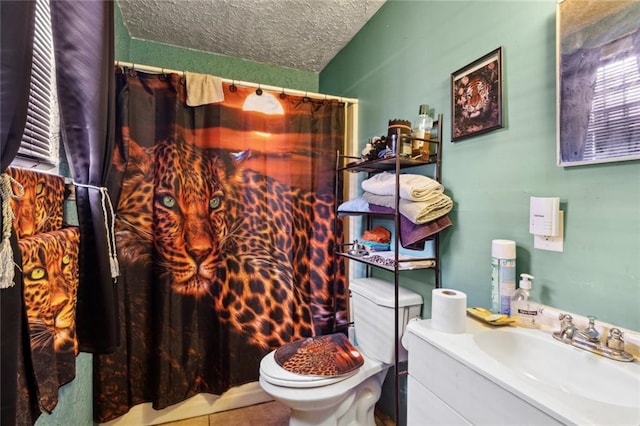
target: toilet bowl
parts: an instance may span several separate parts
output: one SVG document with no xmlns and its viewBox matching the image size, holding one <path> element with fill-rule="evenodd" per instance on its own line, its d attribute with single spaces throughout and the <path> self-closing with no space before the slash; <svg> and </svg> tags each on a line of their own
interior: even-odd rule
<svg viewBox="0 0 640 426">
<path fill-rule="evenodd" d="M 278 401 L 291 409 L 290 425 L 300 426 L 305 425 L 340 425 L 344 424 L 361 425 L 373 424 L 373 408 L 380 396 L 381 389 L 388 366 L 365 357 L 363 366 L 346 377 L 312 380 L 305 381 L 288 375 L 306 377 L 293 373 L 289 373 L 276 363 L 271 352 L 261 362 L 259 382 L 264 391 Z M 352 409 L 359 406 L 358 410 Z"/>
<path fill-rule="evenodd" d="M 374 425 L 374 407 L 380 396 L 383 382 L 389 367 L 393 364 L 396 344 L 394 329 L 394 287 L 391 283 L 375 278 L 359 278 L 350 281 L 351 303 L 355 327 L 355 346 L 361 354 L 364 362 L 362 366 L 346 374 L 328 377 L 324 376 L 307 376 L 290 372 L 281 367 L 275 360 L 275 351 L 270 352 L 261 361 L 259 382 L 264 391 L 278 401 L 291 409 L 290 426 L 311 426 Z M 402 336 L 407 322 L 412 318 L 419 316 L 422 304 L 422 297 L 416 293 L 401 287 L 398 296 L 398 339 Z M 407 354 L 405 349 L 400 346 L 399 361 L 406 360 Z"/>
</svg>

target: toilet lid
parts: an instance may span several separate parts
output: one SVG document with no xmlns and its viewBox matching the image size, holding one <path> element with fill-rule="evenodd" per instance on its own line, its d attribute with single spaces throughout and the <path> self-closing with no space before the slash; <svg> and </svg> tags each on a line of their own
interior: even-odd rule
<svg viewBox="0 0 640 426">
<path fill-rule="evenodd" d="M 336 383 L 354 375 L 359 371 L 356 369 L 341 375 L 331 376 L 305 375 L 290 372 L 281 367 L 275 360 L 275 351 L 272 351 L 263 358 L 260 365 L 260 374 L 261 378 L 274 385 L 286 387 L 301 388 L 321 387 Z"/>
<path fill-rule="evenodd" d="M 274 356 L 276 361 L 281 367 L 290 372 L 306 376 L 322 376 L 326 377 L 341 376 L 359 368 L 364 364 L 363 356 L 352 344 L 344 334 L 340 333 L 324 335 L 301 339 L 286 344 L 276 350 Z"/>
</svg>

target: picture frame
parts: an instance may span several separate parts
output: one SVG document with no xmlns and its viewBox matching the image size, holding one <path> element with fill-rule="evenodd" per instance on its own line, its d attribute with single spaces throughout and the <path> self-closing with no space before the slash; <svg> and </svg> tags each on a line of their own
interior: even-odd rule
<svg viewBox="0 0 640 426">
<path fill-rule="evenodd" d="M 451 91 L 452 127 L 451 136 L 453 142 L 495 130 L 503 127 L 502 76 L 502 46 L 494 50 L 451 74 Z"/>
</svg>

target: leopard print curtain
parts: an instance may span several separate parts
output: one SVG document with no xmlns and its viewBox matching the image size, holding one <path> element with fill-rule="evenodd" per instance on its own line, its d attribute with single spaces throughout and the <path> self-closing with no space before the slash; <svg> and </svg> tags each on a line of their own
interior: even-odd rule
<svg viewBox="0 0 640 426">
<path fill-rule="evenodd" d="M 155 408 L 163 408 L 201 392 L 220 394 L 231 387 L 258 380 L 260 359 L 267 353 L 291 341 L 342 330 L 347 326 L 343 264 L 334 257 L 334 245 L 341 240 L 341 230 L 334 229 L 334 176 L 335 152 L 344 142 L 344 104 L 264 91 L 259 96 L 254 89 L 223 85 L 224 101 L 197 107 L 185 106 L 185 79 L 178 75 L 153 75 L 117 69 L 118 102 L 117 111 L 120 128 L 113 160 L 113 173 L 109 190 L 116 206 L 115 232 L 121 272 L 119 302 L 122 346 L 111 355 L 95 356 L 94 404 L 96 421 L 103 422 L 126 413 L 133 404 L 150 401 Z"/>
</svg>

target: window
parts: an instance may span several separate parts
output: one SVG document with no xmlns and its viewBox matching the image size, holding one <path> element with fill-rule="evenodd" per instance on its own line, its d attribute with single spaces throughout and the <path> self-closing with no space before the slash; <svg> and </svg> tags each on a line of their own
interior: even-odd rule
<svg viewBox="0 0 640 426">
<path fill-rule="evenodd" d="M 20 166 L 28 166 L 33 167 L 41 164 L 46 167 L 57 166 L 59 157 L 59 122 L 56 91 L 50 11 L 48 0 L 36 0 L 36 10 L 33 59 L 27 119 L 20 149 L 14 164 Z"/>
<path fill-rule="evenodd" d="M 558 78 L 557 95 L 557 165 L 562 167 L 633 160 L 640 160 L 640 22 L 637 18 L 640 14 L 640 1 L 607 2 L 572 0 L 563 0 L 557 3 L 557 74 Z"/>
<path fill-rule="evenodd" d="M 640 156 L 640 73 L 638 65 L 640 61 L 636 56 L 630 36 L 610 44 L 609 49 L 604 49 L 600 64 L 597 70 L 594 91 L 594 95 L 591 105 L 584 156 L 584 160 L 602 160 L 630 156 Z"/>
</svg>

